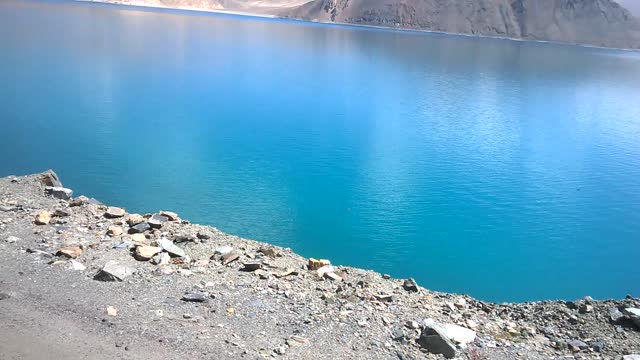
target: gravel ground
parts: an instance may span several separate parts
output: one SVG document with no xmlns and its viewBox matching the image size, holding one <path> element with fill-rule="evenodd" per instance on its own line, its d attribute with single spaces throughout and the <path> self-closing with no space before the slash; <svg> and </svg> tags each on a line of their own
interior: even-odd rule
<svg viewBox="0 0 640 360">
<path fill-rule="evenodd" d="M 53 172 L 27 176 L 0 178 L 0 335 L 0 359 L 147 359 L 184 357 L 194 359 L 326 359 L 444 359 L 442 353 L 462 359 L 548 359 L 572 358 L 621 359 L 626 355 L 640 353 L 640 332 L 631 311 L 640 307 L 640 299 L 597 301 L 587 298 L 569 302 L 556 301 L 515 304 L 496 304 L 479 301 L 467 296 L 429 291 L 406 279 L 393 279 L 374 272 L 311 261 L 285 249 L 225 234 L 212 227 L 193 225 L 169 211 L 135 215 L 84 197 L 66 199 L 67 190 L 45 188 L 49 185 L 61 185 Z M 123 281 L 102 281 L 113 276 L 121 276 Z M 100 271 L 108 263 L 107 275 Z"/>
</svg>

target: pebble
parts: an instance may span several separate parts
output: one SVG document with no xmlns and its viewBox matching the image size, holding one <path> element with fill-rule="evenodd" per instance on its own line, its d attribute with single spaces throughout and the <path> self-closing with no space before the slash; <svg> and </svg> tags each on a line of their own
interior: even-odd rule
<svg viewBox="0 0 640 360">
<path fill-rule="evenodd" d="M 44 210 L 40 212 L 39 212 L 36 217 L 34 223 L 37 225 L 45 225 L 49 224 L 51 220 L 51 216 L 48 211 Z"/>
<path fill-rule="evenodd" d="M 207 301 L 210 296 L 208 292 L 188 292 L 183 295 L 182 300 L 188 302 L 203 302 Z"/>
<path fill-rule="evenodd" d="M 65 257 L 74 259 L 80 256 L 83 252 L 81 248 L 76 246 L 72 246 L 68 247 L 63 247 L 58 250 L 56 254 L 56 256 L 65 256 Z"/>
</svg>

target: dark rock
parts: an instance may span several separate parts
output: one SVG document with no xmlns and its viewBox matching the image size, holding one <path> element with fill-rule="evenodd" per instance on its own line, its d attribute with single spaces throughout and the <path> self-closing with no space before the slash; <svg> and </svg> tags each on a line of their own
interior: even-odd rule
<svg viewBox="0 0 640 360">
<path fill-rule="evenodd" d="M 403 284 L 403 288 L 408 291 L 413 292 L 417 292 L 419 291 L 418 286 L 416 282 L 413 278 L 408 278 L 410 279 L 405 280 Z"/>
<path fill-rule="evenodd" d="M 197 236 L 198 239 L 202 240 L 206 240 L 210 239 L 211 236 L 208 233 L 199 231 L 196 236 Z"/>
<path fill-rule="evenodd" d="M 169 219 L 169 218 L 163 215 L 157 214 L 153 214 L 147 221 L 149 225 L 153 228 L 161 228 L 163 224 L 170 220 Z"/>
<path fill-rule="evenodd" d="M 130 227 L 129 232 L 130 234 L 143 233 L 151 228 L 149 224 L 145 222 L 143 222 Z"/>
<path fill-rule="evenodd" d="M 274 248 L 270 247 L 261 247 L 259 251 L 266 256 L 271 257 L 269 258 L 274 258 L 278 255 L 277 254 Z"/>
<path fill-rule="evenodd" d="M 565 304 L 569 309 L 576 310 L 578 309 L 580 305 L 580 301 L 566 301 Z"/>
<path fill-rule="evenodd" d="M 634 323 L 639 329 L 640 327 L 640 309 L 636 308 L 628 308 L 624 309 L 624 314 L 626 314 Z"/>
<path fill-rule="evenodd" d="M 244 268 L 242 269 L 245 271 L 251 272 L 262 268 L 262 263 L 260 262 L 246 262 L 248 263 L 243 263 Z"/>
<path fill-rule="evenodd" d="M 53 187 L 49 186 L 45 188 L 45 192 L 46 194 L 54 197 L 55 198 L 63 200 L 70 200 L 74 192 L 70 189 L 61 187 Z"/>
<path fill-rule="evenodd" d="M 210 295 L 206 292 L 190 292 L 185 294 L 182 298 L 183 301 L 190 302 L 203 302 L 207 301 Z"/>
<path fill-rule="evenodd" d="M 47 170 L 47 171 L 41 174 L 39 178 L 39 181 L 46 186 L 55 187 L 61 187 L 63 186 L 56 173 L 52 170 Z"/>
<path fill-rule="evenodd" d="M 95 280 L 104 281 L 121 281 L 134 273 L 134 269 L 121 264 L 115 261 L 108 261 L 104 266 L 94 277 Z"/>
<path fill-rule="evenodd" d="M 10 295 L 6 293 L 0 293 L 0 300 L 5 300 L 10 298 Z"/>
<path fill-rule="evenodd" d="M 186 254 L 183 249 L 174 244 L 173 242 L 165 238 L 160 238 L 162 239 L 157 240 L 158 246 L 160 247 L 170 254 L 176 257 L 184 257 Z"/>
<path fill-rule="evenodd" d="M 418 340 L 417 341 L 421 347 L 434 354 L 441 354 L 450 359 L 456 357 L 456 346 L 445 334 L 444 330 L 435 325 L 424 327 Z"/>
</svg>

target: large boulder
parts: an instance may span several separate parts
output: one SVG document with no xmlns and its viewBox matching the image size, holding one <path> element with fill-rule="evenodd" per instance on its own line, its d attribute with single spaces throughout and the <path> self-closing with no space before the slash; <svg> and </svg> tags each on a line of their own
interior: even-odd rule
<svg viewBox="0 0 640 360">
<path fill-rule="evenodd" d="M 457 353 L 456 345 L 447 337 L 444 328 L 434 323 L 425 323 L 420 336 L 417 342 L 422 347 L 432 354 L 441 354 L 447 358 L 451 359 L 456 357 Z"/>
</svg>

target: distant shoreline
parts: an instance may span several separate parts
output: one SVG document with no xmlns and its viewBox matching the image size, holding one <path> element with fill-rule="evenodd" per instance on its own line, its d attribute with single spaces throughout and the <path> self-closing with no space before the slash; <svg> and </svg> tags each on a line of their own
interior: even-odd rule
<svg viewBox="0 0 640 360">
<path fill-rule="evenodd" d="M 394 27 L 338 22 L 315 21 L 296 18 L 265 14 L 217 9 L 208 9 L 188 7 L 175 7 L 156 5 L 141 3 L 127 3 L 117 0 L 70 0 L 75 2 L 103 4 L 142 9 L 156 9 L 182 11 L 194 13 L 229 15 L 241 17 L 249 17 L 261 19 L 269 19 L 284 20 L 305 25 L 321 25 L 345 27 L 351 27 L 359 29 L 370 29 L 407 33 L 458 36 L 462 37 L 501 40 L 568 46 L 575 46 L 585 48 L 628 52 L 640 54 L 640 49 L 621 48 L 600 46 L 567 42 L 547 40 L 538 40 L 507 37 L 468 34 L 418 29 Z"/>
</svg>

